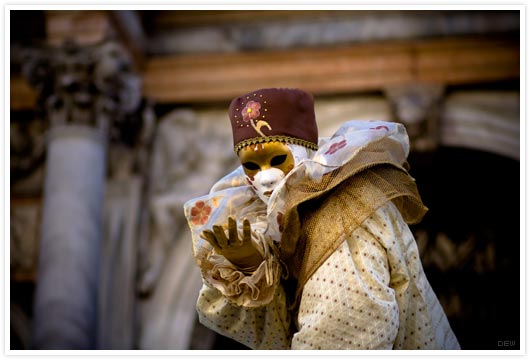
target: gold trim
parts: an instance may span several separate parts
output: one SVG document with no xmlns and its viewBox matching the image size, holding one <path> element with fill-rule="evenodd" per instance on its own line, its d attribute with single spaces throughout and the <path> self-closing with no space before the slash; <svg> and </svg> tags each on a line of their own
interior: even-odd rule
<svg viewBox="0 0 530 360">
<path fill-rule="evenodd" d="M 251 138 L 243 140 L 234 146 L 234 152 L 237 154 L 243 148 L 247 146 L 276 141 L 303 146 L 315 151 L 318 150 L 318 145 L 312 142 L 305 140 L 288 136 L 280 135 L 271 135 L 273 136 L 268 136 Z"/>
</svg>

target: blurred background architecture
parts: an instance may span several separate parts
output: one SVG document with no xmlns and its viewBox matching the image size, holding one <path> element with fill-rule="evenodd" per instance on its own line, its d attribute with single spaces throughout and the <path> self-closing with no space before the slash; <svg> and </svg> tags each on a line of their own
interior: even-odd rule
<svg viewBox="0 0 530 360">
<path fill-rule="evenodd" d="M 330 136 L 343 122 L 353 119 L 378 119 L 405 123 L 411 139 L 410 167 L 429 211 L 422 223 L 413 227 L 426 273 L 446 312 L 463 349 L 518 349 L 520 345 L 520 47 L 520 11 L 396 11 L 266 10 L 108 11 L 10 10 L 10 128 L 10 210 L 10 349 L 239 349 L 243 347 L 204 328 L 197 321 L 194 304 L 202 281 L 191 252 L 191 241 L 181 206 L 188 199 L 206 193 L 214 182 L 236 166 L 227 111 L 231 98 L 260 87 L 299 87 L 314 93 L 320 136 Z"/>
</svg>

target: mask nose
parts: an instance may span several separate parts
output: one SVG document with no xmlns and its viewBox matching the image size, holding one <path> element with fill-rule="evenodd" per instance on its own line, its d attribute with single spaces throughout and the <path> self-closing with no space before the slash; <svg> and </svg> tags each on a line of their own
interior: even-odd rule
<svg viewBox="0 0 530 360">
<path fill-rule="evenodd" d="M 277 169 L 269 169 L 261 172 L 261 176 L 259 176 L 259 184 L 264 188 L 274 188 L 274 185 L 281 180 L 281 178 L 277 171 L 272 171 L 275 170 L 279 170 Z"/>
<path fill-rule="evenodd" d="M 279 183 L 285 175 L 280 169 L 275 168 L 271 168 L 266 170 L 261 171 L 255 176 L 254 181 L 254 185 L 256 188 L 258 196 L 264 201 L 267 202 L 271 194 L 274 189 Z"/>
</svg>

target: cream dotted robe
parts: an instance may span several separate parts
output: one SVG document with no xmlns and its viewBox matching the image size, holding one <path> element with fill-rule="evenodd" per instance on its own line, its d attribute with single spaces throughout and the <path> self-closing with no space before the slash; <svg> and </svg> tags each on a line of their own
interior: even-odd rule
<svg viewBox="0 0 530 360">
<path fill-rule="evenodd" d="M 371 149 L 380 154 L 379 143 L 385 141 L 389 159 L 399 165 L 405 162 L 409 152 L 408 137 L 402 124 L 377 121 L 353 121 L 345 123 L 331 138 L 319 139 L 319 149 L 311 160 L 300 162 L 283 180 L 291 186 L 278 186 L 266 208 L 247 184 L 241 167 L 218 182 L 208 195 L 186 202 L 184 209 L 192 234 L 194 245 L 194 255 L 201 270 L 204 283 L 197 302 L 198 317 L 204 325 L 253 349 L 458 349 L 459 345 L 444 313 L 423 271 L 415 240 L 399 211 L 390 201 L 377 210 L 357 228 L 313 274 L 304 285 L 297 314 L 291 313 L 286 307 L 286 296 L 280 280 L 283 270 L 273 251 L 281 236 L 275 210 L 284 209 L 284 192 L 296 185 L 297 180 L 308 176 L 318 182 L 326 173 L 350 163 Z M 251 219 L 254 239 L 261 246 L 265 260 L 253 274 L 244 274 L 221 255 L 215 253 L 209 244 L 200 238 L 200 232 L 217 224 L 224 224 L 228 216 Z"/>
<path fill-rule="evenodd" d="M 279 281 L 275 281 L 276 287 L 271 301 L 265 304 L 237 305 L 205 280 L 197 302 L 197 308 L 200 320 L 204 325 L 253 349 L 459 349 L 459 344 L 451 329 L 447 319 L 423 271 L 414 237 L 395 206 L 389 202 L 378 210 L 350 235 L 308 280 L 303 290 L 298 314 L 290 314 L 286 306 L 285 293 Z"/>
</svg>

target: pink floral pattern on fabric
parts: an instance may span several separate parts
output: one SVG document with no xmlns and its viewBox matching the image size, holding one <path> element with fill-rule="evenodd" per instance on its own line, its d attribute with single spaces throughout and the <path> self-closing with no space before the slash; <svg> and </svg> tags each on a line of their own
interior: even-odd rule
<svg viewBox="0 0 530 360">
<path fill-rule="evenodd" d="M 261 105 L 259 102 L 254 101 L 250 100 L 252 101 L 248 101 L 245 107 L 241 112 L 243 119 L 244 122 L 248 122 L 255 119 L 259 117 L 260 113 Z"/>
<path fill-rule="evenodd" d="M 282 232 L 283 232 L 284 229 L 283 224 L 283 213 L 279 212 L 276 219 L 279 226 L 279 231 Z"/>
<path fill-rule="evenodd" d="M 211 212 L 211 207 L 205 204 L 204 201 L 197 201 L 194 206 L 191 210 L 191 222 L 195 225 L 203 225 L 207 222 Z"/>
<path fill-rule="evenodd" d="M 253 178 L 252 178 L 248 176 L 246 176 L 246 180 L 248 184 L 252 187 L 253 190 L 257 191 L 257 189 L 253 182 Z"/>
<path fill-rule="evenodd" d="M 325 152 L 325 155 L 331 155 L 333 154 L 342 148 L 346 146 L 347 141 L 345 139 L 337 143 L 332 144 L 329 149 Z"/>
<path fill-rule="evenodd" d="M 390 131 L 390 130 L 387 126 L 381 125 L 379 126 L 377 126 L 373 128 L 370 128 L 370 130 L 376 130 L 385 129 L 386 131 Z"/>
</svg>

